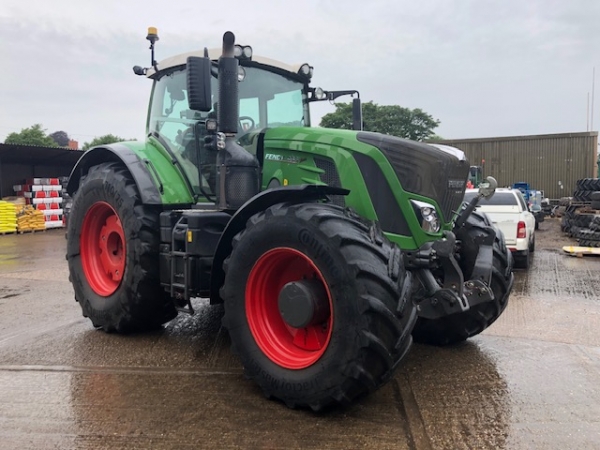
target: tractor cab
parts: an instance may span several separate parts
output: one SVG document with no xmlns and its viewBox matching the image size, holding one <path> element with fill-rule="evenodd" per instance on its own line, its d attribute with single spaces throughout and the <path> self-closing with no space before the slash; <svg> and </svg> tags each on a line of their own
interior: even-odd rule
<svg viewBox="0 0 600 450">
<path fill-rule="evenodd" d="M 483 170 L 482 166 L 470 166 L 469 170 L 468 181 L 468 188 L 475 188 L 479 187 L 480 183 L 484 181 L 483 176 Z"/>
<path fill-rule="evenodd" d="M 211 197 L 215 194 L 216 170 L 216 152 L 204 145 L 207 134 L 206 120 L 218 118 L 218 82 L 211 83 L 211 110 L 206 112 L 189 109 L 186 60 L 190 56 L 197 56 L 201 54 L 189 53 L 171 58 L 158 64 L 158 70 L 147 74 L 154 81 L 147 124 L 147 134 L 156 136 L 166 147 L 170 149 L 183 168 L 196 194 L 204 193 Z M 239 58 L 238 74 L 239 92 L 239 121 L 236 135 L 238 139 L 243 135 L 262 128 L 281 126 L 310 126 L 310 114 L 307 100 L 310 94 L 309 76 L 273 61 L 256 60 Z M 212 59 L 217 59 L 219 51 L 215 50 Z M 217 73 L 213 72 L 212 76 L 216 82 Z"/>
<path fill-rule="evenodd" d="M 216 194 L 216 149 L 206 144 L 206 137 L 212 133 L 206 127 L 207 121 L 219 119 L 219 89 L 217 64 L 221 53 L 221 48 L 181 54 L 153 64 L 153 68 L 146 69 L 134 68 L 136 74 L 145 75 L 154 81 L 147 122 L 147 135 L 155 137 L 171 153 L 185 173 L 195 193 L 201 202 L 203 197 L 212 201 Z M 254 55 L 250 46 L 235 45 L 234 55 L 238 61 L 237 74 L 239 102 L 239 115 L 235 137 L 238 142 L 255 131 L 283 126 L 311 127 L 309 104 L 314 101 L 333 100 L 342 95 L 358 95 L 358 91 L 327 91 L 309 86 L 314 68 L 308 64 L 292 65 Z M 189 57 L 202 57 L 206 54 L 212 62 L 210 88 L 211 110 L 201 111 L 190 107 L 188 92 L 189 87 L 187 61 Z M 241 144 L 252 153 L 252 147 L 247 140 Z M 359 104 L 354 110 L 361 111 Z"/>
</svg>

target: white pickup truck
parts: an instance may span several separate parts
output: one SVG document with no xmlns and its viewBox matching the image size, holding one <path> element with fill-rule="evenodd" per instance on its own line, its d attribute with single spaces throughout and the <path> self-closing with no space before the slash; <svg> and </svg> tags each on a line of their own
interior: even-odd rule
<svg viewBox="0 0 600 450">
<path fill-rule="evenodd" d="M 535 217 L 529 210 L 520 191 L 516 189 L 504 188 L 498 188 L 490 199 L 482 198 L 476 209 L 486 213 L 494 224 L 504 233 L 507 248 L 512 252 L 515 260 L 515 267 L 528 268 L 531 260 L 531 254 L 535 249 Z M 478 189 L 467 189 L 465 193 L 465 201 L 469 201 L 478 194 Z"/>
</svg>

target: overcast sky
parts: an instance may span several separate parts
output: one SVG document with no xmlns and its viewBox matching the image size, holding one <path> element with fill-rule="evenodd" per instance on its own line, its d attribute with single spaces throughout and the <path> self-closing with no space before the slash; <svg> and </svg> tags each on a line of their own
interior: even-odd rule
<svg viewBox="0 0 600 450">
<path fill-rule="evenodd" d="M 143 139 L 150 81 L 133 75 L 132 65 L 148 65 L 150 59 L 146 37 L 147 26 L 158 26 L 157 60 L 206 46 L 219 47 L 224 30 L 235 32 L 238 43 L 254 46 L 254 53 L 291 63 L 308 62 L 316 67 L 312 84 L 327 89 L 358 89 L 364 101 L 423 109 L 442 123 L 436 132 L 446 138 L 461 138 L 586 131 L 588 94 L 592 89 L 592 69 L 595 65 L 600 81 L 600 0 L 453 0 L 385 1 L 328 0 L 278 1 L 270 0 L 188 1 L 72 0 L 0 0 L 0 143 L 10 133 L 40 122 L 48 132 L 63 130 L 81 143 L 109 132 L 127 138 Z M 595 100 L 594 131 L 600 127 L 600 82 Z M 326 103 L 313 112 L 313 119 L 335 109 Z"/>
</svg>

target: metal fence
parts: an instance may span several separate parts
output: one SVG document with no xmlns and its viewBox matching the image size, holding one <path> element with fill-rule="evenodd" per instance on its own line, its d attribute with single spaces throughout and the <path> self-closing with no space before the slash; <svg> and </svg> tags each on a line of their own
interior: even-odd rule
<svg viewBox="0 0 600 450">
<path fill-rule="evenodd" d="M 509 186 L 516 182 L 528 182 L 532 188 L 544 191 L 545 197 L 558 198 L 572 195 L 578 179 L 597 176 L 598 132 L 582 132 L 575 133 L 488 138 L 472 139 L 446 140 L 436 142 L 457 147 L 466 153 L 471 165 L 481 165 L 485 176 L 491 175 L 497 179 L 500 186 Z"/>
</svg>

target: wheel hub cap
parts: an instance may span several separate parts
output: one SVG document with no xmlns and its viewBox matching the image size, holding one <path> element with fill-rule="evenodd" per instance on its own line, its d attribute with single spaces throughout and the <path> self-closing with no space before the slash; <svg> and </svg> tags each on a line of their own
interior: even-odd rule
<svg viewBox="0 0 600 450">
<path fill-rule="evenodd" d="M 279 247 L 265 252 L 255 263 L 248 277 L 245 293 L 245 306 L 248 325 L 256 344 L 266 357 L 276 364 L 287 369 L 297 370 L 306 368 L 316 363 L 326 351 L 331 338 L 334 323 L 332 298 L 324 277 L 313 261 L 305 254 L 293 248 Z"/>
<path fill-rule="evenodd" d="M 287 283 L 279 293 L 278 302 L 279 309 L 282 319 L 290 326 L 296 328 L 302 328 L 322 322 L 325 320 L 329 311 L 327 294 L 321 282 L 317 280 L 301 280 Z"/>
</svg>

